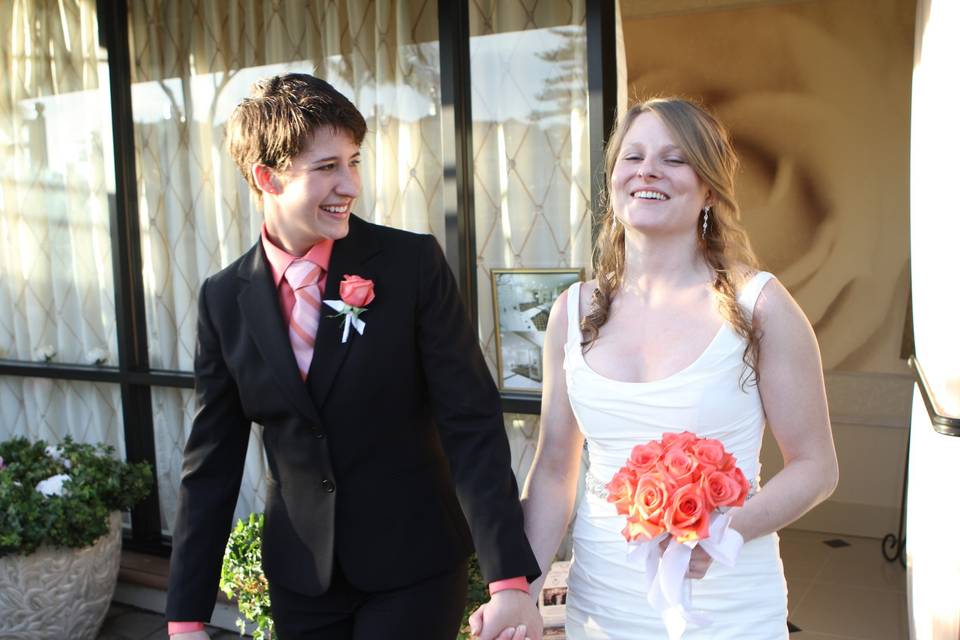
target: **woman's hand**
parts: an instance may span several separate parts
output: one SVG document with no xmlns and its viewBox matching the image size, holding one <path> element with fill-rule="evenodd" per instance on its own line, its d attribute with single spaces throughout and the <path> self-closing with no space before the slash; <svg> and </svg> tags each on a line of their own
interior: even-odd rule
<svg viewBox="0 0 960 640">
<path fill-rule="evenodd" d="M 693 579 L 700 579 L 704 578 L 709 568 L 712 564 L 713 559 L 699 544 L 692 552 L 686 576 Z"/>
<path fill-rule="evenodd" d="M 478 608 L 469 618 L 469 623 L 472 637 L 482 640 L 542 640 L 542 618 L 534 600 L 529 594 L 517 590 L 507 589 L 493 594 L 488 602 Z"/>
<path fill-rule="evenodd" d="M 687 571 L 686 577 L 693 579 L 700 579 L 704 578 L 710 566 L 712 565 L 713 559 L 702 547 L 698 545 L 693 549 Z M 660 542 L 660 555 L 662 556 L 672 538 L 669 537 Z"/>
<path fill-rule="evenodd" d="M 523 623 L 516 627 L 506 627 L 494 640 L 529 640 L 526 632 L 528 628 Z M 471 638 L 479 638 L 483 628 L 483 614 L 486 604 L 483 604 L 474 611 L 469 618 L 471 633 Z"/>
</svg>

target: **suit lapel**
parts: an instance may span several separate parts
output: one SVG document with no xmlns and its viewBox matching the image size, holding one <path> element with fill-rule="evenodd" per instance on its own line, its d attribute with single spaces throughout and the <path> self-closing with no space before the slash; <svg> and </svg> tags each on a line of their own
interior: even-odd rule
<svg viewBox="0 0 960 640">
<path fill-rule="evenodd" d="M 336 311 L 323 304 L 314 354 L 308 377 L 315 405 L 322 407 L 353 342 L 363 338 L 352 329 L 346 343 L 342 343 L 342 317 L 336 317 Z M 339 285 L 345 274 L 358 275 L 372 278 L 373 274 L 364 270 L 364 264 L 379 251 L 379 243 L 368 224 L 355 216 L 350 217 L 350 232 L 346 237 L 334 243 L 323 300 L 340 300 Z"/>
<path fill-rule="evenodd" d="M 248 281 L 238 296 L 238 303 L 247 326 L 260 353 L 270 371 L 274 374 L 281 389 L 291 403 L 306 417 L 315 423 L 319 421 L 319 416 L 299 372 L 289 340 L 288 330 L 284 323 L 279 307 L 277 289 L 273 281 L 273 277 L 259 241 L 254 248 L 247 253 L 237 274 Z"/>
</svg>

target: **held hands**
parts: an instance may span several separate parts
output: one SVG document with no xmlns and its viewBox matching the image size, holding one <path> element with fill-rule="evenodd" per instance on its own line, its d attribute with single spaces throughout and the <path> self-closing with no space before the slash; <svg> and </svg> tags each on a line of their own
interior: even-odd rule
<svg viewBox="0 0 960 640">
<path fill-rule="evenodd" d="M 495 593 L 488 602 L 480 607 L 470 616 L 469 621 L 472 636 L 481 640 L 541 640 L 543 621 L 532 597 L 528 594 L 516 589 L 508 589 Z"/>
</svg>

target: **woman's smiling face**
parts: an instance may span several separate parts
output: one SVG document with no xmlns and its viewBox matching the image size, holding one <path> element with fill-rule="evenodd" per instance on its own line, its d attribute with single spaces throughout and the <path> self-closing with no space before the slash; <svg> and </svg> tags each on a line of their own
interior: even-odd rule
<svg viewBox="0 0 960 640">
<path fill-rule="evenodd" d="M 709 190 L 690 165 L 684 152 L 676 143 L 668 128 L 655 113 L 648 111 L 636 116 L 624 137 L 611 175 L 612 206 L 615 215 L 626 228 L 657 235 L 696 232 L 699 212 L 708 201 Z"/>
</svg>

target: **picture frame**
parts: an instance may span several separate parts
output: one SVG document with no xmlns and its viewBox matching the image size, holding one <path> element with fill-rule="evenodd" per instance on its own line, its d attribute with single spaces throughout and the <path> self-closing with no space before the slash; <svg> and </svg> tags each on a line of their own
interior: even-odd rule
<svg viewBox="0 0 960 640">
<path fill-rule="evenodd" d="M 539 395 L 542 389 L 543 373 L 543 359 L 542 352 L 549 313 L 554 302 L 572 283 L 584 281 L 584 268 L 547 268 L 543 269 L 492 269 L 491 274 L 497 358 L 497 380 L 500 391 Z"/>
</svg>

